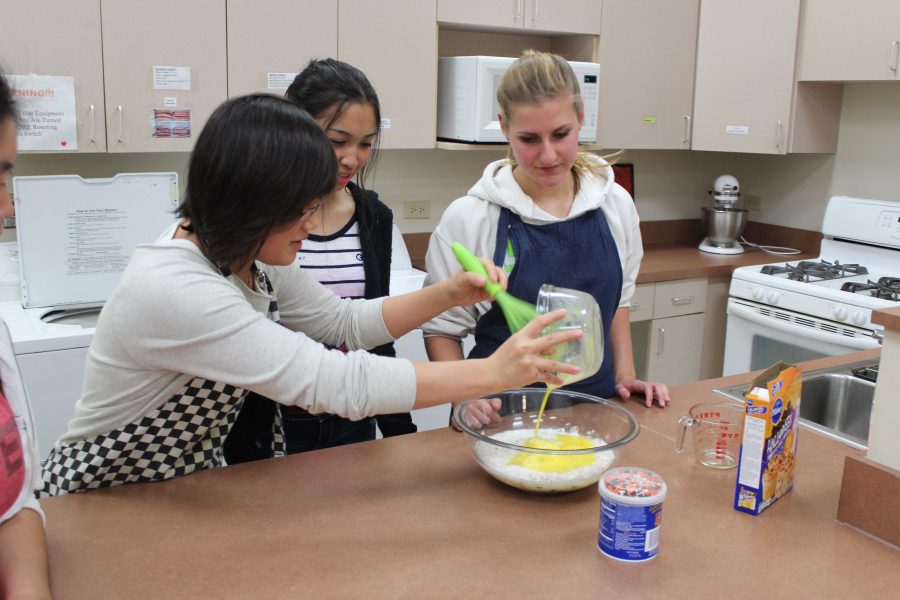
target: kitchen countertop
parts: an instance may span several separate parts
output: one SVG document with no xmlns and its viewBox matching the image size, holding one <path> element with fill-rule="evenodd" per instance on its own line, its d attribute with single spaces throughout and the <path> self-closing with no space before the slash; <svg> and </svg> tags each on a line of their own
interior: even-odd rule
<svg viewBox="0 0 900 600">
<path fill-rule="evenodd" d="M 644 221 L 640 224 L 644 249 L 644 256 L 637 283 L 645 283 L 701 277 L 730 276 L 733 269 L 742 266 L 809 259 L 818 257 L 822 233 L 749 221 L 745 234 L 745 238 L 761 245 L 786 246 L 801 249 L 801 254 L 784 256 L 770 255 L 752 247 L 745 247 L 745 253 L 736 255 L 718 255 L 700 251 L 697 246 L 704 235 L 698 219 Z M 424 271 L 426 251 L 431 233 L 408 233 L 403 235 L 414 267 Z"/>
<path fill-rule="evenodd" d="M 677 421 L 695 402 L 715 400 L 714 388 L 750 380 L 747 374 L 673 387 L 673 404 L 665 410 L 628 402 L 643 427 L 636 441 L 624 447 L 618 464 L 647 467 L 661 473 L 670 488 L 663 507 L 659 555 L 644 564 L 620 564 L 596 550 L 599 503 L 595 487 L 563 495 L 535 495 L 497 483 L 476 465 L 464 435 L 445 429 L 201 472 L 163 483 L 133 484 L 44 500 L 54 598 L 105 598 L 460 597 L 782 597 L 801 598 L 894 597 L 900 586 L 900 551 L 835 521 L 844 457 L 862 452 L 803 428 L 800 434 L 794 489 L 757 517 L 732 510 L 736 471 L 710 471 L 672 450 Z M 877 357 L 877 350 L 802 363 L 811 369 Z"/>
<path fill-rule="evenodd" d="M 872 319 L 875 323 L 883 325 L 888 329 L 900 331 L 900 307 L 873 311 Z"/>
<path fill-rule="evenodd" d="M 736 268 L 749 265 L 759 265 L 780 262 L 787 260 L 791 262 L 818 257 L 818 251 L 787 256 L 774 256 L 753 248 L 746 248 L 744 253 L 735 255 L 720 255 L 700 251 L 695 244 L 675 243 L 645 244 L 644 255 L 637 280 L 637 284 L 663 281 L 707 277 L 723 276 L 730 277 L 732 272 Z"/>
</svg>

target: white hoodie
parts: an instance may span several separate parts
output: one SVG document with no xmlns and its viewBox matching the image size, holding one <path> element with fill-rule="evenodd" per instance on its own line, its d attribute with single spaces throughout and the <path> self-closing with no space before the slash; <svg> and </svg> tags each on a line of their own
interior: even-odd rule
<svg viewBox="0 0 900 600">
<path fill-rule="evenodd" d="M 619 307 L 630 306 L 643 253 L 638 216 L 632 198 L 621 186 L 615 183 L 612 169 L 608 165 L 597 175 L 582 176 L 579 182 L 579 189 L 566 219 L 560 219 L 542 210 L 520 187 L 513 177 L 512 169 L 504 159 L 488 164 L 481 178 L 469 191 L 467 195 L 454 201 L 444 213 L 430 240 L 426 260 L 427 274 L 425 285 L 436 283 L 452 276 L 460 267 L 450 247 L 453 242 L 461 243 L 476 255 L 493 259 L 496 246 L 498 220 L 503 206 L 518 215 L 526 224 L 542 224 L 575 218 L 597 208 L 603 211 L 615 241 L 623 271 L 623 285 Z M 421 327 L 425 336 L 437 335 L 461 339 L 474 331 L 477 320 L 490 309 L 491 303 L 485 302 L 474 306 L 449 310 Z"/>
</svg>

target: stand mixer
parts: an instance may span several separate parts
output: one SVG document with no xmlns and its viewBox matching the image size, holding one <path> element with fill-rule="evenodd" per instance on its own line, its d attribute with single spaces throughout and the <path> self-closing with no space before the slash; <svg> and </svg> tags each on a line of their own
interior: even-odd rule
<svg viewBox="0 0 900 600">
<path fill-rule="evenodd" d="M 735 177 L 726 174 L 718 177 L 715 181 L 711 193 L 714 199 L 714 207 L 703 207 L 702 219 L 706 236 L 698 247 L 701 251 L 718 254 L 739 254 L 745 251 L 738 240 L 742 234 L 747 222 L 748 210 L 733 207 L 741 195 L 738 181 Z"/>
</svg>

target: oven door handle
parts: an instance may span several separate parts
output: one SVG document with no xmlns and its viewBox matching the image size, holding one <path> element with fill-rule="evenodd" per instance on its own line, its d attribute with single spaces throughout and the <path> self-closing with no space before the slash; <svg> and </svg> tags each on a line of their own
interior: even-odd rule
<svg viewBox="0 0 900 600">
<path fill-rule="evenodd" d="M 875 337 L 861 338 L 850 337 L 820 331 L 815 329 L 799 326 L 789 322 L 765 317 L 746 307 L 734 302 L 729 302 L 727 306 L 727 314 L 742 318 L 756 324 L 768 327 L 792 335 L 802 336 L 819 341 L 839 345 L 846 346 L 856 349 L 868 349 L 877 348 L 879 344 Z"/>
</svg>

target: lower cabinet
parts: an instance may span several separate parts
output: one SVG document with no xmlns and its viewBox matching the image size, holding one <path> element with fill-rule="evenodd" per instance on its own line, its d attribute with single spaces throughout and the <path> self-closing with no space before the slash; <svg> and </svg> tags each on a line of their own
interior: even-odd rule
<svg viewBox="0 0 900 600">
<path fill-rule="evenodd" d="M 644 284 L 639 285 L 632 303 L 631 323 L 635 362 L 638 378 L 644 380 L 664 383 L 670 386 L 701 380 L 701 366 L 703 362 L 708 285 L 707 278 Z"/>
</svg>

